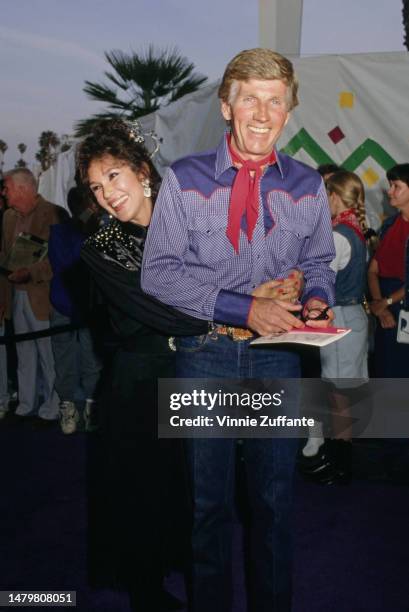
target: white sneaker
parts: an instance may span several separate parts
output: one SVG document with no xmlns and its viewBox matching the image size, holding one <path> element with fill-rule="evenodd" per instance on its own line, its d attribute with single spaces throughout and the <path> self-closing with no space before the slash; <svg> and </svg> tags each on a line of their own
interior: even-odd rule
<svg viewBox="0 0 409 612">
<path fill-rule="evenodd" d="M 98 421 L 97 407 L 98 405 L 96 401 L 92 399 L 86 399 L 83 417 L 84 419 L 85 432 L 92 432 L 97 430 L 99 426 Z"/>
<path fill-rule="evenodd" d="M 76 430 L 79 419 L 79 415 L 78 411 L 75 406 L 74 402 L 68 401 L 62 401 L 60 404 L 60 423 L 61 429 L 64 434 L 73 434 Z"/>
<path fill-rule="evenodd" d="M 4 403 L 0 404 L 0 420 L 4 418 L 6 415 L 8 411 L 8 405 L 7 403 Z"/>
</svg>

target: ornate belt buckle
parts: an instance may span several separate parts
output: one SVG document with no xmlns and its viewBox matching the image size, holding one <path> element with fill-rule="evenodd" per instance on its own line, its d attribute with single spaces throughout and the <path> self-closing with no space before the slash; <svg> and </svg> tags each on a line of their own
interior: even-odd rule
<svg viewBox="0 0 409 612">
<path fill-rule="evenodd" d="M 233 327 L 227 327 L 227 335 L 231 340 L 235 341 L 237 340 L 236 335 L 236 329 Z"/>
</svg>

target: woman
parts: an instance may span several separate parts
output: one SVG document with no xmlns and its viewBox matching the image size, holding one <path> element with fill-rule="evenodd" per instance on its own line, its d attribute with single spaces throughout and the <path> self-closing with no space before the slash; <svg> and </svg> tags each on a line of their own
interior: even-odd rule
<svg viewBox="0 0 409 612">
<path fill-rule="evenodd" d="M 365 194 L 362 182 L 356 174 L 343 170 L 330 176 L 326 183 L 332 219 L 336 256 L 330 265 L 336 273 L 335 296 L 335 317 L 334 324 L 340 327 L 350 327 L 353 331 L 340 342 L 323 348 L 321 354 L 323 365 L 322 377 L 334 379 L 352 379 L 364 380 L 368 379 L 367 358 L 367 316 L 362 305 L 365 299 L 367 250 L 365 236 L 368 229 L 365 220 Z M 349 387 L 350 383 L 346 380 L 343 384 Z"/>
<path fill-rule="evenodd" d="M 164 602 L 158 599 L 166 561 L 165 547 L 171 524 L 181 519 L 174 515 L 181 506 L 175 498 L 183 495 L 182 491 L 174 493 L 178 448 L 172 441 L 156 440 L 156 378 L 173 376 L 173 355 L 168 335 L 207 333 L 207 323 L 182 315 L 146 296 L 140 291 L 140 270 L 145 239 L 160 181 L 159 177 L 137 131 L 121 121 L 102 121 L 78 149 L 79 175 L 98 203 L 111 217 L 110 222 L 87 240 L 81 255 L 85 261 L 107 307 L 110 321 L 117 340 L 110 373 L 105 387 L 104 398 L 103 440 L 109 500 L 108 529 L 111 533 L 110 555 L 117 581 L 128 586 L 135 610 L 161 610 Z"/>
<path fill-rule="evenodd" d="M 409 376 L 409 344 L 404 344 L 397 342 L 397 324 L 400 310 L 406 305 L 409 310 L 409 301 L 408 297 L 409 287 L 408 241 L 409 235 L 409 163 L 396 165 L 388 171 L 387 176 L 390 186 L 388 193 L 391 206 L 397 210 L 397 214 L 387 219 L 380 230 L 380 242 L 376 252 L 370 263 L 368 271 L 368 283 L 371 296 L 370 309 L 377 319 L 377 325 L 375 335 L 375 376 L 380 377 L 389 377 L 396 378 Z"/>
<path fill-rule="evenodd" d="M 365 221 L 364 188 L 361 180 L 356 174 L 343 170 L 339 170 L 327 179 L 326 183 L 332 219 L 336 255 L 330 266 L 336 273 L 334 319 L 334 326 L 351 328 L 352 332 L 339 341 L 320 349 L 321 361 L 321 377 L 329 383 L 329 398 L 331 410 L 333 440 L 322 446 L 317 456 L 310 457 L 309 465 L 304 471 L 312 477 L 323 483 L 329 483 L 348 480 L 350 473 L 350 462 L 352 431 L 350 425 L 350 406 L 356 393 L 360 393 L 362 389 L 358 390 L 368 379 L 367 357 L 368 353 L 368 320 L 363 304 L 365 298 L 367 249 L 365 236 L 368 228 Z"/>
</svg>

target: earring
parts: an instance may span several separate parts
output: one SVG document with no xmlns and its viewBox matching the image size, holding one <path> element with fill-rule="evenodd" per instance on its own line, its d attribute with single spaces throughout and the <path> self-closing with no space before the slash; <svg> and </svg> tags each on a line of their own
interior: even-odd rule
<svg viewBox="0 0 409 612">
<path fill-rule="evenodd" d="M 144 197 L 149 198 L 151 197 L 152 193 L 151 186 L 150 188 L 150 183 L 148 179 L 143 179 L 141 182 L 143 189 Z"/>
</svg>

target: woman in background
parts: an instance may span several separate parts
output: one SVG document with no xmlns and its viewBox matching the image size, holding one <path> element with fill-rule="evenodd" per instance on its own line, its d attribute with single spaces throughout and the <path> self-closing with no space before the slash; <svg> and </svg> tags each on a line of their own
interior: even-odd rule
<svg viewBox="0 0 409 612">
<path fill-rule="evenodd" d="M 368 271 L 368 285 L 372 300 L 370 304 L 371 313 L 377 317 L 377 324 L 375 336 L 375 375 L 379 377 L 404 378 L 409 377 L 409 344 L 397 342 L 397 325 L 400 310 L 406 306 L 409 311 L 409 163 L 397 165 L 387 171 L 387 177 L 390 185 L 388 194 L 391 206 L 397 210 L 396 214 L 385 221 L 380 231 L 380 242 L 375 254 L 370 263 Z"/>
<path fill-rule="evenodd" d="M 362 392 L 362 385 L 368 381 L 368 319 L 363 305 L 365 297 L 367 255 L 365 209 L 365 194 L 362 182 L 356 174 L 343 170 L 339 170 L 327 178 L 326 184 L 332 219 L 336 255 L 330 266 L 336 273 L 334 319 L 334 326 L 351 328 L 351 332 L 339 341 L 320 349 L 321 361 L 321 377 L 329 383 L 329 398 L 332 424 L 331 429 L 331 439 L 326 442 L 322 439 L 318 454 L 309 458 L 302 472 L 319 482 L 327 484 L 348 480 L 350 476 L 351 442 L 352 436 L 350 406 L 356 393 Z"/>
</svg>

